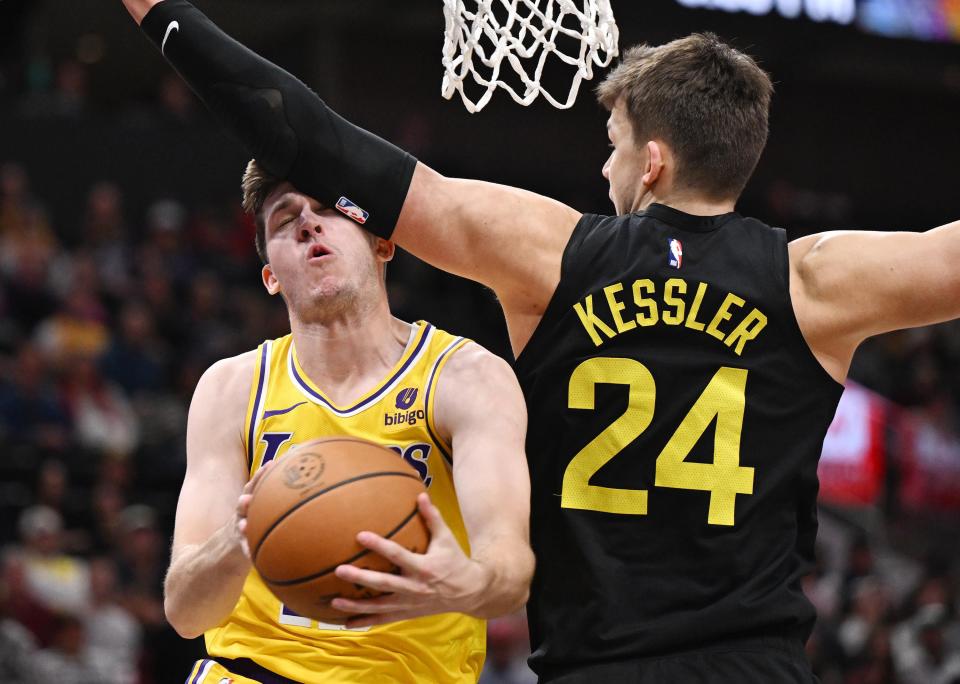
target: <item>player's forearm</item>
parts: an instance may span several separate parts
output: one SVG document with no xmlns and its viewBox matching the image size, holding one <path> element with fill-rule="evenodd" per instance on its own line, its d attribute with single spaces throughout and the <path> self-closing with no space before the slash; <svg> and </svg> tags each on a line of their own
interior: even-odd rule
<svg viewBox="0 0 960 684">
<path fill-rule="evenodd" d="M 234 609 L 251 566 L 241 547 L 232 520 L 202 544 L 187 548 L 180 552 L 172 562 L 165 581 L 165 593 L 164 608 L 168 621 L 180 635 L 186 638 L 193 638 L 223 622 Z"/>
<path fill-rule="evenodd" d="M 469 612 L 476 617 L 488 619 L 512 613 L 523 607 L 527 600 L 535 564 L 533 552 L 525 542 L 515 539 L 501 539 L 487 544 L 477 549 L 472 555 L 472 560 L 480 566 L 484 575 L 483 590 L 478 594 L 479 600 L 477 606 Z"/>
<path fill-rule="evenodd" d="M 299 80 L 229 37 L 186 0 L 165 0 L 154 5 L 140 23 L 143 30 L 226 128 L 236 136 L 269 174 L 289 181 L 300 191 L 330 207 L 343 206 L 351 210 L 348 215 L 376 235 L 391 236 L 410 184 L 416 160 L 410 155 L 340 117 Z"/>
</svg>

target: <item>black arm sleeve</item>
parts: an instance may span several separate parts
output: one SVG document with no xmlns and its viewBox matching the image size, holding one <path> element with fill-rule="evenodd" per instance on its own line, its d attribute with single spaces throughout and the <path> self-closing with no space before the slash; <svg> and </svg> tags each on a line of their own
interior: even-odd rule
<svg viewBox="0 0 960 684">
<path fill-rule="evenodd" d="M 269 174 L 288 180 L 300 191 L 331 207 L 337 207 L 377 236 L 387 238 L 391 236 L 411 182 L 416 160 L 409 154 L 340 117 L 303 83 L 226 35 L 203 14 L 184 0 L 166 0 L 154 6 L 142 21 L 141 28 L 208 107 Z"/>
</svg>

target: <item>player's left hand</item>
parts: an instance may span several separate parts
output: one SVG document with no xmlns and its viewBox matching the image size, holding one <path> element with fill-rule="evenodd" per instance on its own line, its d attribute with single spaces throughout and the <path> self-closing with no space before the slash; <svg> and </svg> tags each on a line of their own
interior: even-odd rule
<svg viewBox="0 0 960 684">
<path fill-rule="evenodd" d="M 427 494 L 418 496 L 418 506 L 431 534 L 431 540 L 425 554 L 413 553 L 396 543 L 371 532 L 360 532 L 356 538 L 361 545 L 393 562 L 402 571 L 399 575 L 362 569 L 351 565 L 339 565 L 335 572 L 340 579 L 386 593 L 376 598 L 359 600 L 340 598 L 332 600 L 332 608 L 357 615 L 346 623 L 347 628 L 364 627 L 433 614 L 448 612 L 470 613 L 479 607 L 489 582 L 489 572 L 478 562 L 471 559 L 465 554 L 439 511 L 431 502 Z"/>
</svg>

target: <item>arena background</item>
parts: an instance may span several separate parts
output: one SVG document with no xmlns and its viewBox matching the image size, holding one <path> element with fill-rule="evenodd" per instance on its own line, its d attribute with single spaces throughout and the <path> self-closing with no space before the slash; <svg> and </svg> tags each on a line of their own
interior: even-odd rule
<svg viewBox="0 0 960 684">
<path fill-rule="evenodd" d="M 211 120 L 131 22 L 119 1 L 0 0 L 0 541 L 4 548 L 0 593 L 0 682 L 181 682 L 203 644 L 180 640 L 162 618 L 162 581 L 184 456 L 185 411 L 196 380 L 208 364 L 287 331 L 284 307 L 261 291 L 251 223 L 239 210 L 239 179 L 247 156 Z M 612 0 L 624 47 L 710 29 L 756 56 L 776 81 L 769 146 L 738 209 L 789 229 L 790 237 L 835 228 L 924 229 L 960 218 L 960 133 L 960 6 L 948 0 L 765 0 Z M 824 451 L 820 565 L 805 581 L 822 617 L 808 650 L 824 683 L 960 683 L 957 532 L 960 509 L 960 325 L 948 324 L 874 339 L 858 352 L 848 393 Z M 560 112 L 541 102 L 523 109 L 499 93 L 479 115 L 439 96 L 443 21 L 440 1 L 197 0 L 198 6 L 239 39 L 301 77 L 343 115 L 408 149 L 441 172 L 519 185 L 557 198 L 583 211 L 610 212 L 600 168 L 606 156 L 605 117 L 587 84 L 573 109 Z M 390 298 L 396 314 L 407 319 L 426 318 L 510 358 L 502 318 L 490 292 L 401 255 L 389 272 Z M 485 682 L 528 682 L 522 616 L 493 622 Z M 753 8 L 754 13 L 693 8 L 689 5 Z"/>
</svg>

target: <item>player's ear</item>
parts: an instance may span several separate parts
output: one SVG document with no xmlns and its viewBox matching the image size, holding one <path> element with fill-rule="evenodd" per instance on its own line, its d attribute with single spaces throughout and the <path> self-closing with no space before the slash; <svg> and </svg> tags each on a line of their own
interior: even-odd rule
<svg viewBox="0 0 960 684">
<path fill-rule="evenodd" d="M 384 262 L 388 262 L 392 260 L 395 254 L 395 243 L 389 240 L 385 240 L 381 238 L 377 238 L 375 246 L 375 253 L 379 261 Z"/>
<path fill-rule="evenodd" d="M 280 293 L 281 289 L 280 284 L 271 268 L 269 264 L 267 264 L 262 267 L 262 281 L 268 293 L 274 295 Z"/>
<path fill-rule="evenodd" d="M 664 151 L 660 142 L 649 140 L 646 145 L 646 161 L 644 173 L 641 179 L 642 183 L 648 187 L 652 187 L 660 177 L 664 167 Z"/>
</svg>

